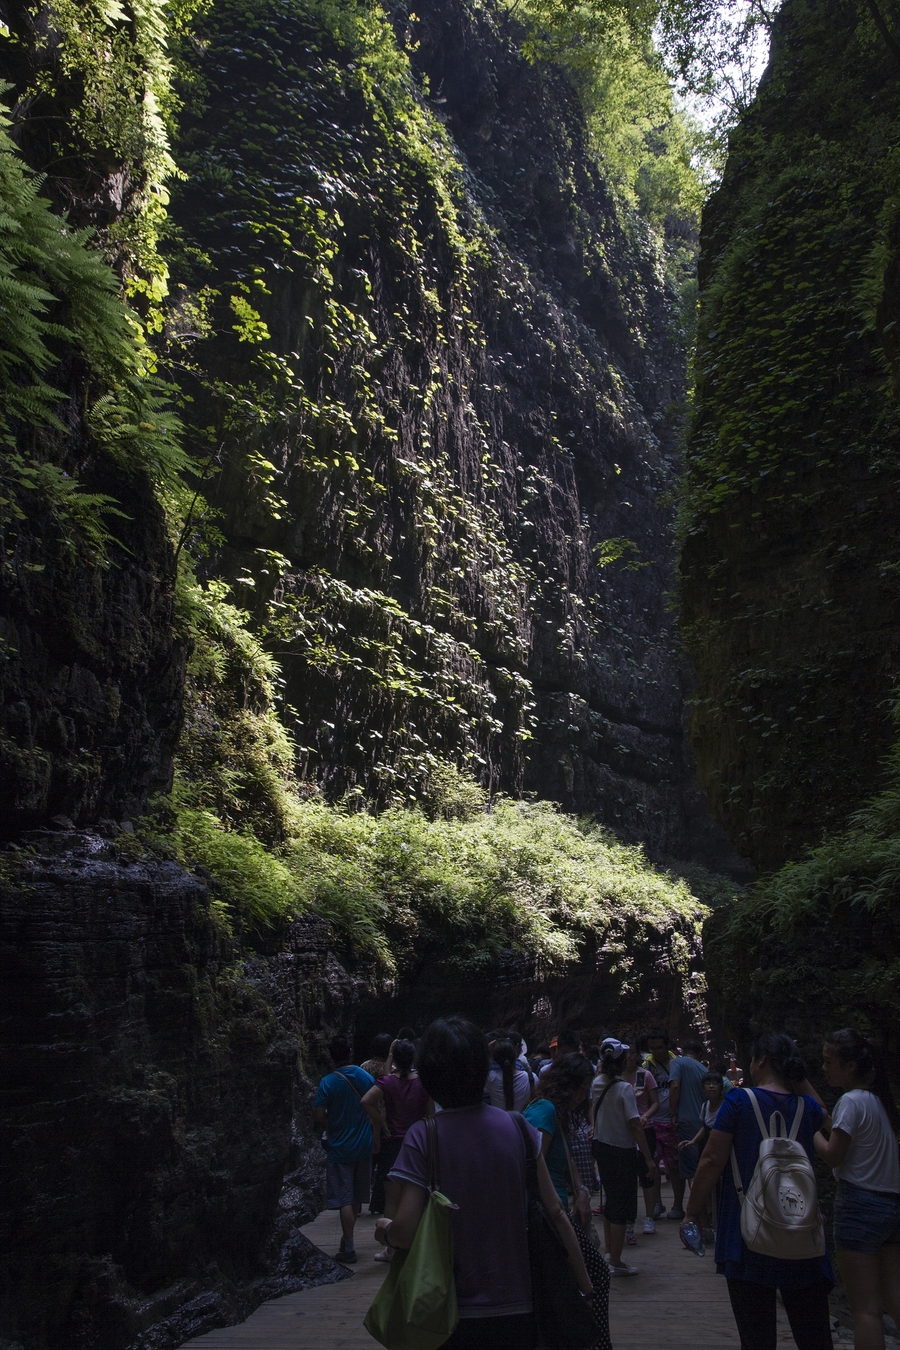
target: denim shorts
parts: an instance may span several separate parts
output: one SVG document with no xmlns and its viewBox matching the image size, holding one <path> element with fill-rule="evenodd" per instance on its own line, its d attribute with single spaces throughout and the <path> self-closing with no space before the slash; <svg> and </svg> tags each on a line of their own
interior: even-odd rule
<svg viewBox="0 0 900 1350">
<path fill-rule="evenodd" d="M 371 1157 L 359 1161 L 347 1163 L 338 1162 L 326 1157 L 326 1176 L 327 1208 L 332 1211 L 353 1204 L 363 1204 L 368 1203 L 370 1192 Z"/>
<path fill-rule="evenodd" d="M 834 1209 L 834 1250 L 876 1255 L 882 1247 L 889 1244 L 900 1244 L 900 1197 L 864 1189 L 854 1184 L 839 1180 Z"/>
</svg>

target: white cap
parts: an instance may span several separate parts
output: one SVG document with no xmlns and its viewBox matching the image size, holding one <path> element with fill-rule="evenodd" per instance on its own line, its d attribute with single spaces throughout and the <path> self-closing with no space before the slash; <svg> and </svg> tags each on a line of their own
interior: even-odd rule
<svg viewBox="0 0 900 1350">
<path fill-rule="evenodd" d="M 626 1052 L 632 1047 L 612 1037 L 604 1039 L 600 1047 L 601 1055 L 604 1050 L 610 1050 L 617 1059 L 623 1052 Z"/>
</svg>

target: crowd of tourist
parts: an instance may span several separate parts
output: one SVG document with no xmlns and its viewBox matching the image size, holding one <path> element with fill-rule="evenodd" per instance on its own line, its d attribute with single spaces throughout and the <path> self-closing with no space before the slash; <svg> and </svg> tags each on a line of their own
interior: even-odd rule
<svg viewBox="0 0 900 1350">
<path fill-rule="evenodd" d="M 437 1019 L 419 1038 L 411 1027 L 375 1038 L 370 1059 L 354 1065 L 349 1040 L 336 1036 L 330 1048 L 334 1069 L 319 1082 L 315 1117 L 325 1134 L 328 1209 L 339 1210 L 343 1237 L 335 1260 L 355 1264 L 354 1229 L 364 1204 L 376 1218 L 377 1261 L 389 1262 L 412 1245 L 430 1194 L 425 1121 L 434 1116 L 442 1191 L 452 1203 L 453 1271 L 460 1319 L 447 1350 L 527 1350 L 535 1338 L 525 1198 L 530 1150 L 545 1213 L 565 1246 L 571 1272 L 594 1317 L 596 1350 L 609 1348 L 608 1302 L 611 1279 L 638 1276 L 632 1257 L 640 1191 L 643 1195 L 642 1237 L 653 1238 L 659 1220 L 678 1222 L 685 1246 L 715 1241 L 715 1267 L 725 1278 L 742 1350 L 776 1350 L 776 1292 L 780 1294 L 798 1350 L 832 1350 L 828 1296 L 835 1283 L 830 1254 L 835 1255 L 854 1316 L 855 1350 L 884 1350 L 883 1313 L 900 1325 L 900 1117 L 875 1046 L 852 1029 L 829 1034 L 823 1048 L 823 1077 L 840 1095 L 830 1114 L 788 1035 L 764 1033 L 752 1042 L 747 1078 L 732 1054 L 711 1065 L 702 1041 L 688 1039 L 678 1048 L 661 1027 L 638 1037 L 601 1036 L 595 1043 L 566 1029 L 531 1053 L 514 1029 L 484 1032 L 460 1016 Z M 832 1242 L 822 1234 L 813 1165 L 817 1156 L 833 1169 L 836 1186 Z M 661 1175 L 671 1186 L 673 1204 L 665 1211 Z M 775 1167 L 775 1192 L 765 1181 L 765 1167 Z"/>
</svg>

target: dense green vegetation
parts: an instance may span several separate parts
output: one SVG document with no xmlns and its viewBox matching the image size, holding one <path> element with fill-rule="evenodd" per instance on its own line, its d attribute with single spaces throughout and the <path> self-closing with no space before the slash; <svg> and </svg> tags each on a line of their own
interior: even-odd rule
<svg viewBox="0 0 900 1350">
<path fill-rule="evenodd" d="M 672 82 L 653 40 L 652 29 L 660 7 L 648 3 L 631 5 L 593 0 L 565 3 L 560 0 L 505 0 L 511 12 L 527 29 L 523 49 L 530 60 L 551 62 L 566 71 L 579 90 L 594 148 L 608 177 L 622 195 L 656 230 L 698 224 L 705 187 L 697 168 L 706 142 L 700 128 L 676 103 Z"/>
<path fill-rule="evenodd" d="M 850 827 L 762 881 L 737 904 L 720 909 L 707 928 L 705 947 L 714 982 L 720 992 L 722 1019 L 739 1039 L 760 1022 L 786 1025 L 802 1034 L 813 1054 L 824 1029 L 850 1022 L 877 1038 L 896 1057 L 900 1052 L 896 1015 L 897 990 L 900 985 L 900 913 L 896 904 L 900 885 L 900 749 L 892 753 L 887 787 L 853 817 Z"/>
<path fill-rule="evenodd" d="M 216 880 L 216 912 L 225 926 L 253 942 L 277 930 L 295 914 L 316 913 L 331 921 L 346 958 L 377 979 L 408 975 L 425 960 L 471 976 L 487 973 L 504 953 L 548 974 L 574 962 L 589 935 L 600 945 L 624 946 L 623 934 L 653 930 L 665 934 L 676 969 L 688 958 L 687 937 L 698 931 L 709 905 L 725 902 L 732 893 L 698 867 L 683 877 L 651 866 L 640 848 L 626 847 L 595 823 L 564 815 L 549 803 L 494 799 L 453 765 L 436 759 L 418 805 L 374 813 L 360 808 L 360 793 L 331 806 L 296 780 L 294 749 L 276 715 L 278 667 L 248 630 L 247 617 L 228 602 L 222 584 L 191 592 L 194 649 L 189 670 L 187 716 L 174 791 L 139 828 L 142 845 L 207 869 Z"/>
<path fill-rule="evenodd" d="M 701 776 L 716 812 L 743 851 L 768 871 L 843 828 L 849 816 L 877 788 L 892 735 L 887 709 L 895 692 L 898 543 L 893 506 L 900 452 L 900 410 L 888 377 L 887 330 L 897 318 L 884 278 L 896 246 L 888 237 L 895 211 L 898 93 L 895 63 L 863 5 L 840 26 L 832 12 L 797 0 L 781 16 L 770 78 L 734 135 L 723 185 L 707 205 L 695 378 L 681 501 L 681 626 L 700 678 L 694 720 Z"/>
<path fill-rule="evenodd" d="M 588 940 L 619 945 L 624 959 L 626 934 L 666 934 L 675 969 L 687 968 L 688 942 L 708 912 L 683 879 L 653 869 L 640 848 L 625 847 L 599 826 L 562 815 L 552 804 L 496 800 L 491 807 L 448 819 L 439 813 L 449 799 L 476 795 L 465 779 L 445 792 L 434 789 L 421 808 L 393 808 L 379 814 L 332 807 L 319 800 L 296 803 L 287 838 L 278 850 L 266 849 L 252 832 L 227 830 L 212 811 L 179 809 L 164 839 L 185 862 L 203 864 L 216 879 L 221 920 L 248 937 L 295 914 L 316 913 L 331 921 L 345 959 L 379 977 L 409 976 L 424 962 L 470 977 L 487 977 L 505 955 L 519 958 L 529 970 L 547 974 L 572 966 Z"/>
<path fill-rule="evenodd" d="M 174 497 L 185 461 L 178 442 L 176 418 L 166 406 L 165 391 L 152 374 L 152 360 L 134 316 L 117 294 L 117 278 L 91 244 L 91 230 L 71 230 L 39 193 L 39 183 L 26 167 L 8 135 L 8 117 L 0 117 L 0 289 L 4 318 L 3 344 L 0 350 L 0 443 L 4 451 L 0 465 L 0 523 L 7 540 L 2 560 L 13 552 L 17 524 L 33 509 L 49 508 L 54 525 L 73 552 L 86 551 L 102 558 L 113 519 L 121 514 L 111 496 L 82 489 L 69 463 L 56 461 L 52 452 L 62 439 L 65 396 L 53 381 L 62 364 L 77 360 L 83 372 L 86 428 L 93 448 L 124 469 L 150 473 L 161 496 Z"/>
</svg>

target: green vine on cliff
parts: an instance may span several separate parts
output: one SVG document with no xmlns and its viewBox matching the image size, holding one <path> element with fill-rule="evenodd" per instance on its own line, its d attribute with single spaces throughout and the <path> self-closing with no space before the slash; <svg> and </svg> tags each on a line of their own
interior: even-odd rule
<svg viewBox="0 0 900 1350">
<path fill-rule="evenodd" d="M 7 528 L 24 519 L 36 500 L 49 507 L 70 550 L 84 549 L 102 560 L 110 536 L 109 518 L 123 515 L 109 494 L 86 491 L 75 474 L 53 458 L 52 447 L 65 433 L 66 399 L 54 381 L 62 359 L 79 362 L 85 370 L 85 423 L 96 446 L 124 470 L 149 472 L 161 493 L 175 493 L 186 461 L 178 443 L 178 426 L 159 383 L 150 376 L 150 360 L 133 316 L 117 295 L 117 280 L 103 257 L 90 247 L 91 230 L 73 231 L 39 194 L 40 182 L 27 170 L 8 134 L 9 119 L 0 116 L 0 302 L 5 313 L 0 348 L 0 442 L 8 450 L 2 459 L 0 514 Z"/>
</svg>

